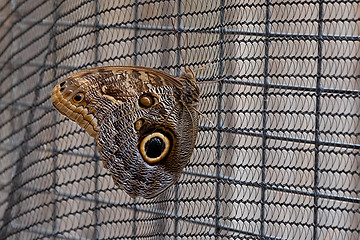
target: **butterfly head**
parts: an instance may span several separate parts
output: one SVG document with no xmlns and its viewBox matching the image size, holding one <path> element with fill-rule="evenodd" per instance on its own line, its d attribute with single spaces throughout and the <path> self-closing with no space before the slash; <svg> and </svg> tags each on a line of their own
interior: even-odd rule
<svg viewBox="0 0 360 240">
<path fill-rule="evenodd" d="M 186 104 L 192 106 L 196 108 L 197 107 L 199 103 L 199 99 L 200 91 L 198 85 L 197 87 L 196 78 L 194 71 L 189 68 L 187 68 L 181 75 L 179 78 L 181 85 L 183 96 L 181 97 Z"/>
</svg>

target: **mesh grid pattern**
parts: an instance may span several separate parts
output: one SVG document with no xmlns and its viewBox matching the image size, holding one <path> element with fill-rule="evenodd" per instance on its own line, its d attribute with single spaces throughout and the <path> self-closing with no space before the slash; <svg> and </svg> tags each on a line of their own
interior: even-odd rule
<svg viewBox="0 0 360 240">
<path fill-rule="evenodd" d="M 2 0 L 0 7 L 0 238 L 5 239 L 225 239 L 360 239 L 360 233 L 360 123 L 360 2 L 351 0 L 285 1 L 258 0 L 250 1 L 126 0 L 80 0 Z M 51 105 L 50 96 L 52 87 L 64 77 L 81 69 L 98 66 L 117 65 L 133 65 L 153 67 L 179 77 L 183 63 L 171 25 L 171 17 L 175 20 L 182 48 L 186 48 L 185 32 L 188 36 L 188 65 L 193 69 L 200 68 L 210 61 L 206 69 L 197 73 L 201 94 L 200 110 L 206 117 L 200 118 L 200 129 L 194 154 L 178 183 L 153 200 L 132 199 L 116 187 L 103 167 L 95 142 L 78 126 L 55 111 Z"/>
</svg>

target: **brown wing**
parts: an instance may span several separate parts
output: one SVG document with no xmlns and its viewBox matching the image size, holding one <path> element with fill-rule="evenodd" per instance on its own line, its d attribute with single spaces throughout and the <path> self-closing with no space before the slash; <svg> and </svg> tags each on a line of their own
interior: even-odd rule
<svg viewBox="0 0 360 240">
<path fill-rule="evenodd" d="M 196 84 L 194 75 L 191 70 L 184 73 L 179 79 L 158 70 L 144 67 L 124 66 L 116 67 L 103 67 L 84 70 L 71 75 L 55 86 L 52 93 L 53 104 L 58 111 L 75 121 L 96 139 L 106 168 L 111 172 L 115 183 L 132 196 L 154 197 L 176 182 L 189 159 L 193 150 L 198 130 L 198 115 L 195 108 L 198 101 L 199 91 Z"/>
<path fill-rule="evenodd" d="M 134 97 L 141 93 L 153 88 L 157 88 L 163 86 L 173 86 L 177 87 L 181 86 L 181 82 L 175 77 L 159 70 L 145 67 L 129 66 L 112 66 L 108 67 L 99 67 L 80 71 L 67 78 L 82 79 L 89 80 L 90 84 L 98 88 L 101 93 L 102 94 L 110 96 L 119 101 L 124 102 L 130 98 Z"/>
</svg>

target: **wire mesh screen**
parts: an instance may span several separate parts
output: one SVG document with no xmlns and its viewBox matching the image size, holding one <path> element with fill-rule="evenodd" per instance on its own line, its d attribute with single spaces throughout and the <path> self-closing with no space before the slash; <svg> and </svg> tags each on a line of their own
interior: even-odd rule
<svg viewBox="0 0 360 240">
<path fill-rule="evenodd" d="M 359 159 L 360 57 L 360 2 L 351 0 L 285 1 L 258 0 L 248 1 L 129 0 L 125 1 L 69 0 L 2 0 L 0 4 L 0 202 L 0 239 L 212 239 L 360 239 L 360 163 Z M 94 140 L 79 126 L 54 110 L 50 100 L 51 90 L 59 81 L 78 70 L 98 66 L 129 65 L 153 67 L 178 77 L 183 70 L 184 61 L 192 69 L 206 68 L 196 73 L 201 92 L 200 115 L 200 129 L 192 158 L 176 184 L 154 199 L 131 198 L 114 185 L 110 175 L 104 168 Z M 170 19 L 174 20 L 182 51 L 181 55 Z"/>
</svg>

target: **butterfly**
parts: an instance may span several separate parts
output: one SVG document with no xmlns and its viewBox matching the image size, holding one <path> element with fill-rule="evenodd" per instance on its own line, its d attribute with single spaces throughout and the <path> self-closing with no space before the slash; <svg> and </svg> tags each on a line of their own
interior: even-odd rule
<svg viewBox="0 0 360 240">
<path fill-rule="evenodd" d="M 112 176 L 114 183 L 132 197 L 153 198 L 174 184 L 178 179 L 192 154 L 197 136 L 199 123 L 199 114 L 198 110 L 200 90 L 197 84 L 194 71 L 185 67 L 185 71 L 178 78 L 159 70 L 151 68 L 134 66 L 109 66 L 82 70 L 67 77 L 53 88 L 51 95 L 52 104 L 58 111 L 85 129 L 88 134 L 96 139 L 104 167 L 109 171 Z"/>
</svg>

